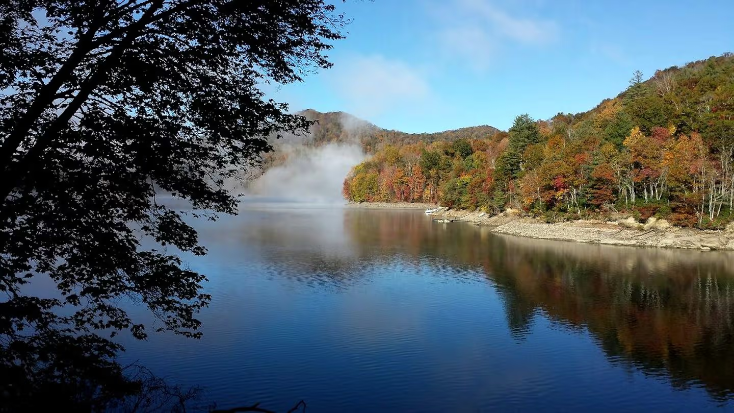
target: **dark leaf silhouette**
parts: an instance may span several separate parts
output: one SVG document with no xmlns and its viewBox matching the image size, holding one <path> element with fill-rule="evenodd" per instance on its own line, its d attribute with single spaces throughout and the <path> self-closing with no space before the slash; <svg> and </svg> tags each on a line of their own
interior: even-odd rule
<svg viewBox="0 0 734 413">
<path fill-rule="evenodd" d="M 294 83 L 313 70 L 330 67 L 326 54 L 346 20 L 322 0 L 239 1 L 225 0 L 10 0 L 0 3 L 0 247 L 0 393 L 2 409 L 34 409 L 34 403 L 77 406 L 77 410 L 99 409 L 109 400 L 134 393 L 139 383 L 125 375 L 113 359 L 120 347 L 106 338 L 123 329 L 143 339 L 149 331 L 119 306 L 124 299 L 147 307 L 158 319 L 156 328 L 195 338 L 201 335 L 196 314 L 211 298 L 201 290 L 206 277 L 186 268 L 177 253 L 205 254 L 182 212 L 155 197 L 168 194 L 185 200 L 208 217 L 235 212 L 236 198 L 229 183 L 242 177 L 271 148 L 265 137 L 302 131 L 311 124 L 304 117 L 288 114 L 286 105 L 267 99 L 259 88 L 263 82 Z M 35 298 L 32 286 L 37 280 L 50 279 L 58 290 Z M 166 247 L 158 250 L 142 246 L 157 243 Z"/>
</svg>

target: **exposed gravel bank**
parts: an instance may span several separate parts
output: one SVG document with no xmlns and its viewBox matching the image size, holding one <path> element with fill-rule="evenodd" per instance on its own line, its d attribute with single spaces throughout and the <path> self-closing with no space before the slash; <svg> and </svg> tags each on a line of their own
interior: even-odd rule
<svg viewBox="0 0 734 413">
<path fill-rule="evenodd" d="M 516 212 L 510 211 L 492 217 L 484 213 L 459 210 L 442 210 L 431 215 L 435 219 L 462 221 L 480 225 L 492 226 L 492 232 L 540 239 L 557 240 L 614 245 L 709 250 L 734 250 L 734 225 L 730 225 L 726 231 L 710 231 L 673 227 L 663 220 L 658 221 L 652 218 L 642 226 L 630 218 L 617 221 L 601 221 L 583 220 L 549 224 L 533 218 L 523 217 Z M 431 204 L 383 203 L 363 203 L 361 204 L 350 204 L 354 207 L 369 208 L 402 208 L 427 209 L 437 207 Z"/>
</svg>

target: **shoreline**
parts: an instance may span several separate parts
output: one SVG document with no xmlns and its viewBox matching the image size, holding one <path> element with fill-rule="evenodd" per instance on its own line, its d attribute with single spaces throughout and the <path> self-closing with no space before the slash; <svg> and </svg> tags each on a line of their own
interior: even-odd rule
<svg viewBox="0 0 734 413">
<path fill-rule="evenodd" d="M 547 223 L 536 218 L 520 216 L 519 212 L 510 210 L 498 215 L 491 216 L 485 213 L 473 211 L 446 209 L 429 215 L 435 219 L 465 222 L 477 225 L 491 227 L 490 231 L 494 233 L 518 236 L 529 238 L 609 245 L 700 250 L 702 251 L 723 250 L 730 251 L 734 250 L 734 225 L 730 225 L 726 230 L 703 230 L 670 226 L 666 221 L 652 218 L 644 224 L 640 224 L 628 218 L 615 221 L 589 220 L 580 220 L 555 223 Z M 436 204 L 382 203 L 364 203 L 356 204 L 350 203 L 347 207 L 373 209 L 424 209 L 435 208 Z"/>
<path fill-rule="evenodd" d="M 379 202 L 365 202 L 359 203 L 349 202 L 344 206 L 348 208 L 367 209 L 410 209 L 423 210 L 435 208 L 439 205 L 428 203 L 413 203 L 401 202 L 397 203 Z"/>
</svg>

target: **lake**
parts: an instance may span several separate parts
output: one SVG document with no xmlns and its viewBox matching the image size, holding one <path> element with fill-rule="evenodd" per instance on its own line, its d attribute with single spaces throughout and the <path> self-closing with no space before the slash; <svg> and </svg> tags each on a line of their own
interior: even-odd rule
<svg viewBox="0 0 734 413">
<path fill-rule="evenodd" d="M 207 257 L 185 257 L 189 266 L 208 275 L 207 291 L 213 296 L 211 306 L 202 313 L 204 338 L 192 340 L 167 334 L 151 336 L 147 342 L 127 343 L 126 360 L 136 360 L 173 383 L 204 386 L 204 400 L 225 408 L 262 403 L 261 407 L 284 412 L 303 398 L 310 412 L 437 412 L 530 411 L 695 411 L 734 408 L 734 261 L 732 253 L 641 249 L 534 240 L 491 234 L 488 229 L 463 223 L 436 224 L 421 211 L 312 207 L 251 203 L 237 216 L 199 225 L 201 241 L 209 250 Z"/>
</svg>

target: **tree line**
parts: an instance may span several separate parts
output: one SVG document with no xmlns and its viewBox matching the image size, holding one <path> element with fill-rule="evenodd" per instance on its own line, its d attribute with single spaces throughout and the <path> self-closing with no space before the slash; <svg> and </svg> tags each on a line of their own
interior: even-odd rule
<svg viewBox="0 0 734 413">
<path fill-rule="evenodd" d="M 373 157 L 353 169 L 344 181 L 344 197 L 352 202 L 434 202 L 449 207 L 498 213 L 510 208 L 521 209 L 529 213 L 554 219 L 624 212 L 643 220 L 653 215 L 668 219 L 675 225 L 708 228 L 722 227 L 731 220 L 734 206 L 734 56 L 727 54 L 660 71 L 646 81 L 637 71 L 627 89 L 615 98 L 606 100 L 589 112 L 577 114 L 559 114 L 548 120 L 535 120 L 527 115 L 518 115 L 509 131 L 452 140 L 422 141 L 407 144 L 383 142 Z"/>
</svg>

